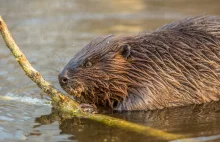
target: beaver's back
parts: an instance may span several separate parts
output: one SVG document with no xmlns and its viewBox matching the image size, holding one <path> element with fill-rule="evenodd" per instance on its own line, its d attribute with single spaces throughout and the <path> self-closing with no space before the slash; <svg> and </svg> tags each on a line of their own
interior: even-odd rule
<svg viewBox="0 0 220 142">
<path fill-rule="evenodd" d="M 207 17 L 199 17 L 189 18 L 184 20 L 171 23 L 162 27 L 150 34 L 142 34 L 131 42 L 131 46 L 133 50 L 133 65 L 140 70 L 139 74 L 137 78 L 147 76 L 151 83 L 147 82 L 145 84 L 146 88 L 139 89 L 130 91 L 130 95 L 125 103 L 120 104 L 116 109 L 137 110 L 144 110 L 176 106 L 182 106 L 190 104 L 199 104 L 214 101 L 218 101 L 220 97 L 220 17 Z"/>
</svg>

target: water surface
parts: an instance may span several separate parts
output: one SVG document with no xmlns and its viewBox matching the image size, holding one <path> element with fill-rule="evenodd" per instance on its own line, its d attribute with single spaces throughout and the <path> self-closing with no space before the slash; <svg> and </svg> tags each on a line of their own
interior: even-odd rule
<svg viewBox="0 0 220 142">
<path fill-rule="evenodd" d="M 170 22 L 176 20 L 191 16 L 208 14 L 211 15 L 219 15 L 220 11 L 219 7 L 220 1 L 216 0 L 177 0 L 119 0 L 65 0 L 61 1 L 57 0 L 24 0 L 20 1 L 8 0 L 0 0 L 0 13 L 7 23 L 9 28 L 17 43 L 35 68 L 40 71 L 43 76 L 59 88 L 57 77 L 58 73 L 70 59 L 78 51 L 90 41 L 99 36 L 109 34 L 135 34 L 141 32 L 154 30 L 158 27 Z M 163 141 L 157 138 L 145 136 L 116 128 L 111 128 L 90 120 L 74 118 L 72 119 L 64 119 L 55 112 L 51 110 L 50 99 L 44 96 L 40 89 L 26 76 L 18 64 L 17 64 L 1 38 L 0 39 L 0 133 L 0 141 L 58 141 L 107 142 L 142 141 Z M 220 116 L 218 104 L 211 104 L 207 106 L 193 106 L 148 112 L 125 112 L 109 114 L 108 115 L 155 128 L 175 134 L 183 134 L 195 141 L 220 141 Z"/>
</svg>

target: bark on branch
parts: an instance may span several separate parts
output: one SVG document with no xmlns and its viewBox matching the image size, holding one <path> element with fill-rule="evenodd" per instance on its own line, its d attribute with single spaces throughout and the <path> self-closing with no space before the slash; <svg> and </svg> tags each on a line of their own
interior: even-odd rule
<svg viewBox="0 0 220 142">
<path fill-rule="evenodd" d="M 92 114 L 85 112 L 84 112 L 78 107 L 79 105 L 78 103 L 71 99 L 55 88 L 48 82 L 44 79 L 38 71 L 34 69 L 27 59 L 26 57 L 21 51 L 13 39 L 9 31 L 8 30 L 7 26 L 3 20 L 0 15 L 0 31 L 3 38 L 6 44 L 6 45 L 11 51 L 16 61 L 20 64 L 27 76 L 39 86 L 42 90 L 44 92 L 51 97 L 52 101 L 52 106 L 56 109 L 64 113 L 68 114 L 68 116 L 86 117 L 87 118 L 98 122 L 103 123 L 109 126 L 116 127 L 139 133 L 148 136 L 153 136 L 162 139 L 167 140 L 171 140 L 183 138 L 186 136 L 174 134 L 169 133 L 149 127 L 140 125 L 119 119 L 99 114 Z"/>
</svg>

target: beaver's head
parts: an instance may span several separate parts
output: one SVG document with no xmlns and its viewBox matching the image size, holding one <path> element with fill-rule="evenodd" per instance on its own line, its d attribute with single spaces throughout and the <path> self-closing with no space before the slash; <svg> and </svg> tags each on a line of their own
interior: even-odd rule
<svg viewBox="0 0 220 142">
<path fill-rule="evenodd" d="M 89 103 L 103 105 L 108 105 L 114 107 L 120 102 L 126 99 L 128 95 L 128 89 L 133 86 L 137 86 L 137 81 L 134 81 L 132 76 L 134 76 L 131 70 L 132 66 L 132 57 L 131 46 L 129 42 L 129 37 L 125 38 L 121 37 L 116 37 L 111 35 L 104 37 L 98 38 L 94 40 L 87 45 L 72 58 L 60 74 L 58 78 L 61 86 L 68 94 L 75 96 L 76 100 L 82 103 Z"/>
</svg>

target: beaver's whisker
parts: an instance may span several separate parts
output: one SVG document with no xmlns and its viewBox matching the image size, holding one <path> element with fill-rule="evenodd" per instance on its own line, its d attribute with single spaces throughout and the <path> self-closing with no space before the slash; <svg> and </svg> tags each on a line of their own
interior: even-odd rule
<svg viewBox="0 0 220 142">
<path fill-rule="evenodd" d="M 63 58 L 61 58 L 56 52 L 55 54 L 58 60 L 59 59 L 58 63 L 62 64 L 61 65 L 61 69 L 62 68 L 64 67 L 66 63 L 64 62 Z"/>
</svg>

